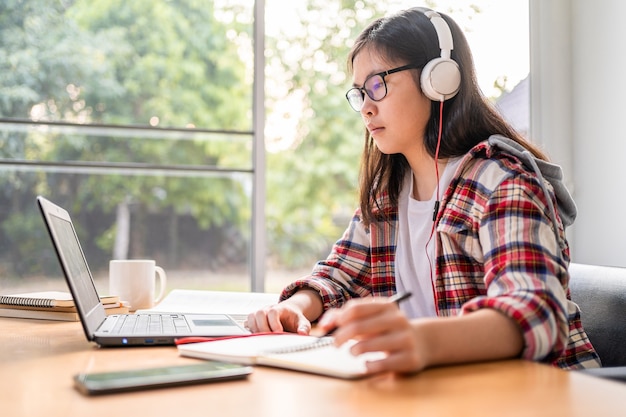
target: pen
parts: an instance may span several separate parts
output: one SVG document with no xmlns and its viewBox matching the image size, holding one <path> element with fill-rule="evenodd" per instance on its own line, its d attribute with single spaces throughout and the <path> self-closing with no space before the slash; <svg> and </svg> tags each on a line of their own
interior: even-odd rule
<svg viewBox="0 0 626 417">
<path fill-rule="evenodd" d="M 397 293 L 390 297 L 389 297 L 388 301 L 394 303 L 398 304 L 402 301 L 407 299 L 413 294 L 410 292 L 405 292 L 403 293 Z M 337 327 L 334 327 L 321 336 L 319 337 L 327 337 L 332 335 L 337 329 Z"/>
<path fill-rule="evenodd" d="M 389 301 L 394 302 L 398 304 L 402 301 L 407 299 L 413 294 L 410 292 L 406 292 L 404 293 L 399 293 L 395 294 L 389 298 Z"/>
</svg>

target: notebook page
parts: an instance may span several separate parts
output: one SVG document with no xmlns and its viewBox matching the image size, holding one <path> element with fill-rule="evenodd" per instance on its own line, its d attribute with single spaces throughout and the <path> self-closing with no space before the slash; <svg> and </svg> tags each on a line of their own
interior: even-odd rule
<svg viewBox="0 0 626 417">
<path fill-rule="evenodd" d="M 385 358 L 385 354 L 381 352 L 373 352 L 355 356 L 349 353 L 350 343 L 347 343 L 338 348 L 334 346 L 325 346 L 309 350 L 278 354 L 267 354 L 257 359 L 257 363 L 265 365 L 278 367 L 312 373 L 350 379 L 361 377 L 367 375 L 367 371 L 366 364 L 367 360 L 373 360 Z"/>
<path fill-rule="evenodd" d="M 339 348 L 327 344 L 310 349 L 301 349 L 302 346 L 313 343 L 319 339 L 315 337 L 291 334 L 264 335 L 191 344 L 178 346 L 180 355 L 207 359 L 229 361 L 242 364 L 263 365 L 318 374 L 342 378 L 357 378 L 367 375 L 366 361 L 384 358 L 385 354 L 381 352 L 375 352 L 357 356 L 352 355 L 349 351 L 351 343 L 347 343 Z M 285 353 L 271 353 L 276 350 Z M 295 348 L 290 352 L 290 348 Z"/>
</svg>

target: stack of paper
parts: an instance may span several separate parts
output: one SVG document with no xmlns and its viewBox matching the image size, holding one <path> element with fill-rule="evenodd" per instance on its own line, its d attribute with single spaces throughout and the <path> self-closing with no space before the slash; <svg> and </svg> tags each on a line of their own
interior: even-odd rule
<svg viewBox="0 0 626 417">
<path fill-rule="evenodd" d="M 0 295 L 0 316 L 7 317 L 39 319 L 49 320 L 72 321 L 80 321 L 75 304 L 70 293 L 66 292 L 50 291 L 5 295 Z M 128 306 L 126 306 L 120 301 L 118 296 L 102 296 L 100 298 L 107 314 L 124 314 L 128 313 Z"/>
</svg>

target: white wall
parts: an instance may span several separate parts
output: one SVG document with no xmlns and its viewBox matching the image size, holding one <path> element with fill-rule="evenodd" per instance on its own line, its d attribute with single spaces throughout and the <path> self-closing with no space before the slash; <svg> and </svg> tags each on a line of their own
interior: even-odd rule
<svg viewBox="0 0 626 417">
<path fill-rule="evenodd" d="M 568 184 L 578 205 L 579 212 L 575 225 L 568 232 L 574 262 L 626 266 L 626 195 L 623 184 L 626 179 L 626 131 L 623 125 L 626 120 L 626 49 L 626 26 L 623 22 L 626 11 L 626 3 L 622 0 L 596 0 L 592 2 L 580 0 L 530 0 L 531 66 L 531 137 L 547 149 L 553 160 L 563 166 Z"/>
</svg>

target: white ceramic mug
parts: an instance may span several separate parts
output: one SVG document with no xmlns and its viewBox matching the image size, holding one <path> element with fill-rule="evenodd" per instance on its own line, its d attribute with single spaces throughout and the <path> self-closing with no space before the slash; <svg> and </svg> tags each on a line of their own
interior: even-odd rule
<svg viewBox="0 0 626 417">
<path fill-rule="evenodd" d="M 167 279 L 165 271 L 152 260 L 111 260 L 109 266 L 109 288 L 110 294 L 119 296 L 121 300 L 126 301 L 130 304 L 129 309 L 131 311 L 150 308 L 161 300 L 165 292 Z M 155 298 L 156 288 L 156 277 L 159 276 L 159 294 Z"/>
</svg>

